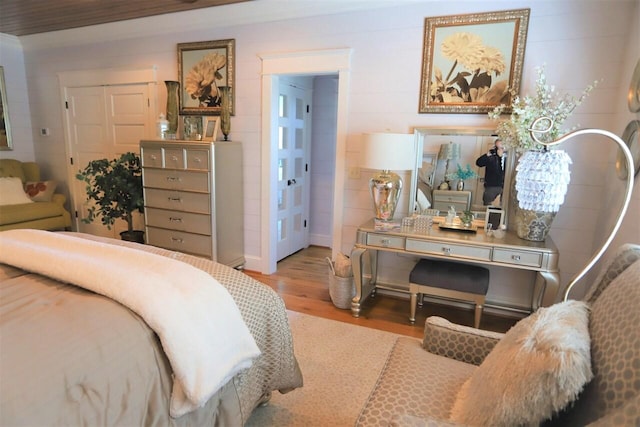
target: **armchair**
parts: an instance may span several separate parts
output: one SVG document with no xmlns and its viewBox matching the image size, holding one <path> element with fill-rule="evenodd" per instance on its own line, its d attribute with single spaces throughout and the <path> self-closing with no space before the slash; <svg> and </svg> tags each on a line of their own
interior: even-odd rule
<svg viewBox="0 0 640 427">
<path fill-rule="evenodd" d="M 356 426 L 384 425 L 399 426 L 451 426 L 464 424 L 499 425 L 543 424 L 548 426 L 593 425 L 640 426 L 640 333 L 637 326 L 640 321 L 640 245 L 628 244 L 622 246 L 603 268 L 583 301 L 567 301 L 538 311 L 520 322 L 504 335 L 456 325 L 437 317 L 427 318 L 423 341 L 407 338 L 399 338 L 376 384 L 357 421 Z M 496 364 L 508 377 L 507 385 L 481 375 L 501 354 L 510 352 L 516 363 Z M 460 415 L 461 399 L 466 398 L 461 391 L 465 386 L 468 397 L 471 388 L 476 387 L 471 398 L 486 408 L 467 413 L 467 419 Z M 562 312 L 570 318 L 556 319 L 539 328 L 531 324 L 552 312 Z M 524 324 L 528 324 L 535 337 L 513 337 L 514 333 L 522 332 Z M 534 390 L 518 396 L 517 392 L 541 381 L 538 395 Z M 510 400 L 515 407 L 511 413 L 503 411 L 501 400 Z M 551 330 L 554 335 L 567 333 L 561 340 L 547 336 Z M 500 419 L 490 418 L 501 411 L 507 416 Z M 504 393 L 492 396 L 502 385 Z M 587 354 L 587 358 L 574 357 L 578 354 Z M 526 369 L 517 368 L 524 360 Z"/>
</svg>

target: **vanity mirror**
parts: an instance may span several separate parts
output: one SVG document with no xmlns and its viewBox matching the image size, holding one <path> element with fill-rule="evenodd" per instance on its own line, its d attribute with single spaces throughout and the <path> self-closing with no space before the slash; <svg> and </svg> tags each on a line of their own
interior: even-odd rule
<svg viewBox="0 0 640 427">
<path fill-rule="evenodd" d="M 482 155 L 487 153 L 494 147 L 496 138 L 495 129 L 491 128 L 464 127 L 456 128 L 436 128 L 420 127 L 414 129 L 416 144 L 416 152 L 422 154 L 417 156 L 415 167 L 412 176 L 409 212 L 421 212 L 426 207 L 446 212 L 448 203 L 455 205 L 458 211 L 465 206 L 475 214 L 476 219 L 484 220 L 487 209 L 483 202 L 485 168 L 476 166 L 476 160 Z M 460 145 L 458 158 L 449 159 L 449 174 L 457 169 L 458 165 L 464 170 L 469 166 L 478 176 L 464 181 L 464 190 L 458 191 L 455 180 L 446 180 L 447 159 L 440 159 L 441 146 L 452 143 Z M 505 176 L 502 197 L 492 204 L 502 208 L 504 224 L 508 217 L 510 185 L 514 167 L 513 158 L 505 152 L 504 161 Z M 441 184 L 448 181 L 448 185 Z"/>
</svg>

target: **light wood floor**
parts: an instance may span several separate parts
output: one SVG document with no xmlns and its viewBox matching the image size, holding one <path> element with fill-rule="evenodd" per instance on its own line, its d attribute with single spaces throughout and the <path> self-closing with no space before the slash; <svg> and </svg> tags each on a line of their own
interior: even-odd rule
<svg viewBox="0 0 640 427">
<path fill-rule="evenodd" d="M 338 309 L 331 302 L 329 292 L 328 266 L 325 258 L 332 256 L 329 248 L 311 246 L 284 259 L 278 263 L 277 272 L 271 275 L 265 275 L 252 271 L 244 271 L 250 276 L 270 286 L 283 298 L 287 309 L 316 316 L 410 336 L 421 338 L 426 317 L 433 315 L 441 316 L 453 322 L 473 326 L 473 310 L 457 308 L 439 304 L 425 303 L 423 307 L 417 309 L 415 326 L 408 322 L 409 310 L 409 300 L 391 296 L 379 294 L 373 298 L 369 298 L 364 302 L 360 318 L 354 318 L 349 310 Z M 517 319 L 484 313 L 481 322 L 481 329 L 504 332 L 514 325 Z"/>
</svg>

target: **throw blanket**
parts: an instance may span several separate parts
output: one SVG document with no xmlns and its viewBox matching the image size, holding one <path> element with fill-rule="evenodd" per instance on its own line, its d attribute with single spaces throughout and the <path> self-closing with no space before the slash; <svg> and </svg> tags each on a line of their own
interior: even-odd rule
<svg viewBox="0 0 640 427">
<path fill-rule="evenodd" d="M 11 230 L 0 232 L 0 262 L 76 285 L 108 297 L 124 305 L 142 317 L 159 337 L 174 373 L 170 412 L 172 417 L 179 417 L 205 404 L 209 398 L 236 374 L 249 366 L 260 351 L 242 318 L 239 310 L 227 290 L 212 277 L 203 271 L 180 261 L 133 249 L 40 230 Z"/>
</svg>

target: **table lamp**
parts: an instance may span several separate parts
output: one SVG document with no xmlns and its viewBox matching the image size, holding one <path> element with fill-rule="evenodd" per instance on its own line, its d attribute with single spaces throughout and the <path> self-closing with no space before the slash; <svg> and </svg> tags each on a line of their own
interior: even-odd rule
<svg viewBox="0 0 640 427">
<path fill-rule="evenodd" d="M 447 179 L 448 173 L 450 160 L 458 159 L 460 156 L 460 144 L 451 142 L 447 144 L 441 144 L 438 156 L 438 160 L 446 160 L 445 172 L 443 181 L 448 183 L 446 189 L 450 189 Z"/>
<path fill-rule="evenodd" d="M 365 169 L 380 170 L 370 179 L 369 186 L 375 209 L 375 216 L 377 220 L 392 221 L 403 185 L 401 177 L 393 170 L 414 170 L 416 162 L 415 141 L 413 134 L 373 133 L 363 134 L 362 145 L 362 159 L 360 166 Z"/>
</svg>

